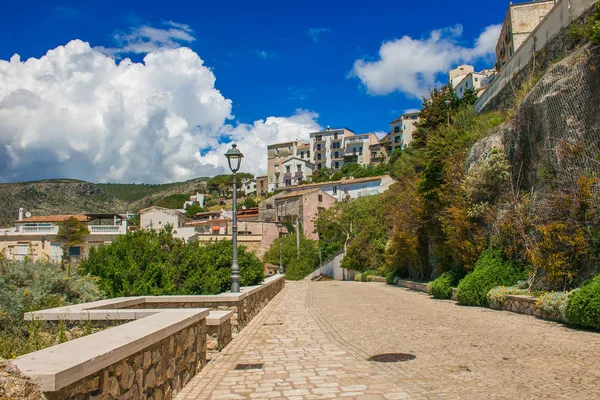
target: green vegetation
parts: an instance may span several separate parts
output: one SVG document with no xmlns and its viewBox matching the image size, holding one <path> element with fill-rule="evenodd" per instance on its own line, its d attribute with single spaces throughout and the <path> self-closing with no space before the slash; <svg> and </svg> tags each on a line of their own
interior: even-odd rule
<svg viewBox="0 0 600 400">
<path fill-rule="evenodd" d="M 439 299 L 450 299 L 452 294 L 452 287 L 454 282 L 454 278 L 452 274 L 448 272 L 445 272 L 429 284 L 430 292 L 434 298 Z"/>
<path fill-rule="evenodd" d="M 487 294 L 488 303 L 490 307 L 494 308 L 499 309 L 503 308 L 506 301 L 508 295 L 531 295 L 531 294 L 528 288 L 529 284 L 525 281 L 521 281 L 516 284 L 512 286 L 498 286 L 491 289 Z"/>
<path fill-rule="evenodd" d="M 569 322 L 570 323 L 584 327 L 600 329 L 600 275 L 598 275 L 588 283 L 582 286 L 581 289 L 575 292 L 570 299 L 566 312 L 566 317 Z"/>
<path fill-rule="evenodd" d="M 281 244 L 282 264 L 286 278 L 292 280 L 300 280 L 304 278 L 309 274 L 319 267 L 319 255 L 318 242 L 307 238 L 301 234 L 300 239 L 300 248 L 298 251 L 296 233 L 281 236 Z M 279 256 L 280 254 L 279 241 L 275 240 L 264 256 L 264 261 L 275 265 L 279 265 Z"/>
<path fill-rule="evenodd" d="M 571 296 L 580 289 L 574 289 L 573 291 L 563 292 L 552 292 L 541 295 L 536 302 L 536 306 L 541 313 L 545 315 L 557 317 L 562 320 L 566 320 L 566 312 Z"/>
<path fill-rule="evenodd" d="M 572 24 L 570 28 L 570 39 L 574 41 L 579 41 L 585 39 L 595 44 L 600 44 L 600 3 L 597 2 L 595 5 L 595 9 L 593 13 L 584 24 Z"/>
<path fill-rule="evenodd" d="M 190 194 L 172 194 L 161 199 L 157 201 L 155 205 L 160 207 L 172 209 L 181 209 L 184 203 L 189 200 Z"/>
<path fill-rule="evenodd" d="M 206 185 L 208 193 L 216 192 L 219 197 L 226 197 L 226 195 L 232 191 L 233 187 L 233 174 L 225 174 L 223 175 L 218 175 L 209 179 Z M 242 181 L 253 178 L 253 175 L 249 173 L 236 173 L 236 182 L 238 190 L 241 189 Z"/>
<path fill-rule="evenodd" d="M 205 211 L 198 203 L 194 202 L 193 204 L 189 205 L 185 208 L 185 214 L 190 217 L 196 215 L 194 214 L 200 213 Z"/>
<path fill-rule="evenodd" d="M 59 228 L 57 239 L 61 244 L 63 253 L 62 258 L 62 263 L 67 264 L 71 263 L 70 252 L 70 248 L 82 244 L 84 236 L 90 233 L 86 223 L 78 220 L 73 217 L 71 217 L 58 224 Z"/>
<path fill-rule="evenodd" d="M 110 297 L 143 295 L 208 294 L 217 294 L 227 290 L 230 286 L 230 270 L 232 259 L 232 245 L 230 241 L 222 241 L 210 242 L 203 245 L 187 244 L 182 240 L 173 237 L 171 226 L 159 231 L 137 231 L 120 236 L 109 245 L 92 249 L 87 259 L 82 261 L 81 266 L 85 271 L 99 278 L 99 287 Z M 258 285 L 264 278 L 263 265 L 258 258 L 246 250 L 244 246 L 239 246 L 238 257 L 241 273 L 241 286 Z"/>
<path fill-rule="evenodd" d="M 523 278 L 523 272 L 517 268 L 513 263 L 504 259 L 500 251 L 488 249 L 484 251 L 476 263 L 474 271 L 461 280 L 458 286 L 456 295 L 459 303 L 463 305 L 476 306 L 488 306 L 488 300 L 487 295 L 490 290 L 497 286 L 509 286 L 514 284 Z"/>
<path fill-rule="evenodd" d="M 85 324 L 86 328 L 79 333 L 73 332 L 65 333 L 65 329 L 38 321 L 28 323 L 23 320 L 23 313 L 36 310 L 98 300 L 103 297 L 96 284 L 95 279 L 88 275 L 82 273 L 76 268 L 65 269 L 60 265 L 53 263 L 27 260 L 23 261 L 10 261 L 0 258 L 0 358 L 11 358 L 55 344 L 67 336 L 82 335 L 94 327 L 90 324 Z"/>
</svg>

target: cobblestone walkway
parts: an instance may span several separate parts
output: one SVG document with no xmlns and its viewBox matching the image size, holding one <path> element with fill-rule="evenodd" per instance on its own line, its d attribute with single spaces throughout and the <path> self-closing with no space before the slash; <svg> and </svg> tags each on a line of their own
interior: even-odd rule
<svg viewBox="0 0 600 400">
<path fill-rule="evenodd" d="M 233 342 L 180 392 L 177 399 L 264 399 L 271 398 L 310 399 L 329 398 L 384 399 L 600 399 L 600 334 L 571 329 L 559 324 L 522 315 L 480 308 L 461 307 L 450 301 L 434 301 L 424 294 L 375 283 L 335 282 L 288 282 L 286 288 L 235 338 Z M 365 360 L 371 355 L 389 352 L 412 353 L 416 360 L 394 364 L 374 363 Z M 262 370 L 233 370 L 238 363 L 264 363 Z"/>
</svg>

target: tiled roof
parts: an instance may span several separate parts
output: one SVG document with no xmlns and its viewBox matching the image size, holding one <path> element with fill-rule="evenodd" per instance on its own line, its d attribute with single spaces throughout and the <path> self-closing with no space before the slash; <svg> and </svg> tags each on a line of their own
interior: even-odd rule
<svg viewBox="0 0 600 400">
<path fill-rule="evenodd" d="M 36 223 L 45 222 L 43 223 L 50 222 L 61 222 L 66 220 L 72 217 L 81 222 L 86 222 L 91 219 L 86 215 L 81 214 L 77 215 L 56 215 L 38 216 L 34 216 L 27 218 L 25 218 L 21 221 L 14 221 L 20 223 Z"/>
</svg>

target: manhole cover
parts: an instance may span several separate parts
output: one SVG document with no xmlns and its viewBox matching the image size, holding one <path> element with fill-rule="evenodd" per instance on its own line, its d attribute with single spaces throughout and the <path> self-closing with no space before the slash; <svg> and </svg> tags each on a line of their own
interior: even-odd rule
<svg viewBox="0 0 600 400">
<path fill-rule="evenodd" d="M 384 354 L 380 354 L 372 356 L 367 360 L 369 361 L 391 363 L 407 361 L 415 359 L 416 357 L 415 355 L 404 353 L 386 353 Z"/>
<path fill-rule="evenodd" d="M 258 369 L 262 369 L 262 368 L 264 364 L 260 363 L 258 364 L 236 364 L 234 370 L 247 370 Z"/>
</svg>

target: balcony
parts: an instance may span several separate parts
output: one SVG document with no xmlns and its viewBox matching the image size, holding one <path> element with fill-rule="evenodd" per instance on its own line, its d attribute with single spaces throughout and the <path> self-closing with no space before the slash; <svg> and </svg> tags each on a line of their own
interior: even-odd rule
<svg viewBox="0 0 600 400">
<path fill-rule="evenodd" d="M 88 225 L 88 228 L 90 232 L 90 234 L 125 234 L 125 227 L 120 225 Z"/>
<path fill-rule="evenodd" d="M 19 232 L 23 234 L 58 234 L 59 228 L 58 226 L 20 226 L 22 227 L 18 227 L 16 232 Z"/>
<path fill-rule="evenodd" d="M 334 153 L 331 157 L 332 160 L 342 160 L 346 157 L 345 156 L 343 152 L 340 152 L 336 157 Z"/>
<path fill-rule="evenodd" d="M 314 153 L 322 153 L 327 151 L 327 149 L 325 147 L 317 148 L 315 146 Z"/>
</svg>

